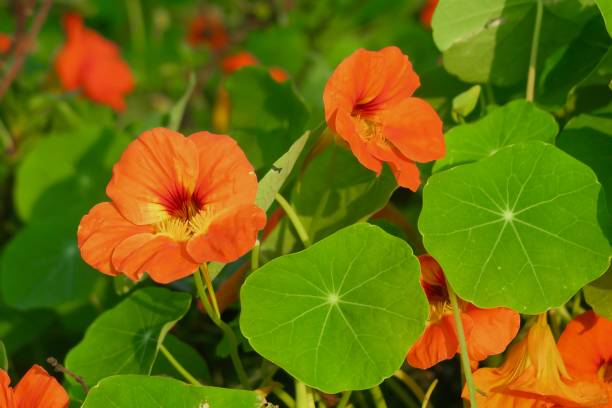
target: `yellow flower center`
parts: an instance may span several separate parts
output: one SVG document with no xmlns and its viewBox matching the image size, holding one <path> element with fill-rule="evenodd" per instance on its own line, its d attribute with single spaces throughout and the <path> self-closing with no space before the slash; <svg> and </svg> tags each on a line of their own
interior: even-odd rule
<svg viewBox="0 0 612 408">
<path fill-rule="evenodd" d="M 602 381 L 606 383 L 612 383 L 612 361 L 606 361 L 600 367 L 597 374 L 598 378 Z"/>
<path fill-rule="evenodd" d="M 188 208 L 180 215 L 185 215 L 185 217 L 170 216 L 166 219 L 158 223 L 154 227 L 156 233 L 168 236 L 175 241 L 182 242 L 190 240 L 194 235 L 206 233 L 213 218 L 213 212 L 211 206 L 204 206 L 201 210 L 197 210 L 193 207 Z"/>
</svg>

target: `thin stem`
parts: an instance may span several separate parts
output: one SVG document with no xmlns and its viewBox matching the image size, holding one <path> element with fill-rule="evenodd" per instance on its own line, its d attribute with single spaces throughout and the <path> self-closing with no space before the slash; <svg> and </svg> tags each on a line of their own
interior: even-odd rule
<svg viewBox="0 0 612 408">
<path fill-rule="evenodd" d="M 297 405 L 296 404 L 295 400 L 286 392 L 280 387 L 276 387 L 272 389 L 272 393 L 284 403 L 289 408 L 293 408 Z"/>
<path fill-rule="evenodd" d="M 235 334 L 230 326 L 223 322 L 220 317 L 216 315 L 211 304 L 208 299 L 201 274 L 197 272 L 194 275 L 198 295 L 208 315 L 216 326 L 223 331 L 228 340 L 230 353 L 230 357 L 243 388 L 249 389 L 249 384 L 246 372 L 238 355 L 238 343 Z"/>
<path fill-rule="evenodd" d="M 385 382 L 388 387 L 395 395 L 399 399 L 400 399 L 403 405 L 401 406 L 408 408 L 419 408 L 421 404 L 417 404 L 416 399 L 405 387 L 401 385 L 401 381 L 396 378 Z"/>
<path fill-rule="evenodd" d="M 526 94 L 526 100 L 533 102 L 534 98 L 535 83 L 536 77 L 537 55 L 538 57 L 539 40 L 541 28 L 543 9 L 543 4 L 542 0 L 537 0 L 536 5 L 536 13 L 534 29 L 532 40 L 530 59 L 528 71 Z"/>
<path fill-rule="evenodd" d="M 352 391 L 350 390 L 342 392 L 342 396 L 336 408 L 345 408 L 350 399 L 350 398 Z"/>
<path fill-rule="evenodd" d="M 177 371 L 190 383 L 194 385 L 198 386 L 202 385 L 198 380 L 183 367 L 163 344 L 158 347 L 164 356 Z"/>
<path fill-rule="evenodd" d="M 142 6 L 140 0 L 126 0 L 127 13 L 130 25 L 130 31 L 132 44 L 138 54 L 142 58 L 144 55 L 146 47 L 146 37 Z M 144 61 L 140 61 L 141 64 Z"/>
<path fill-rule="evenodd" d="M 302 382 L 298 380 L 295 380 L 296 407 L 297 408 L 314 408 L 314 401 L 311 394 L 310 394 L 307 386 Z"/>
<path fill-rule="evenodd" d="M 301 222 L 297 214 L 294 210 L 290 203 L 281 195 L 278 192 L 275 197 L 276 200 L 283 209 L 286 214 L 294 227 L 296 231 L 305 248 L 310 246 L 310 240 L 305 228 Z"/>
<path fill-rule="evenodd" d="M 260 241 L 256 239 L 256 242 L 254 246 L 251 251 L 251 271 L 254 271 L 259 268 L 260 247 Z"/>
<path fill-rule="evenodd" d="M 387 408 L 387 405 L 381 390 L 379 386 L 375 386 L 377 387 L 370 388 L 369 390 L 371 394 L 376 408 Z"/>
<path fill-rule="evenodd" d="M 476 393 L 470 366 L 467 344 L 466 340 L 458 303 L 457 298 L 451 286 L 447 280 L 447 287 L 453 311 L 460 348 L 460 355 L 462 368 L 465 378 L 467 387 L 469 392 L 470 402 L 472 408 L 477 408 Z"/>
<path fill-rule="evenodd" d="M 204 279 L 208 292 L 210 296 L 215 313 L 220 319 L 220 309 L 219 309 L 214 288 L 208 269 L 208 265 L 209 264 L 205 263 L 201 265 L 200 270 Z"/>
<path fill-rule="evenodd" d="M 394 376 L 405 384 L 412 392 L 418 399 L 420 403 L 424 399 L 425 394 L 421 388 L 412 377 L 407 374 L 407 373 L 400 369 L 395 372 Z"/>
<path fill-rule="evenodd" d="M 430 385 L 428 388 L 424 398 L 422 402 L 422 407 L 420 408 L 427 408 L 432 394 L 435 388 L 438 383 L 438 379 L 434 379 L 434 380 Z"/>
</svg>

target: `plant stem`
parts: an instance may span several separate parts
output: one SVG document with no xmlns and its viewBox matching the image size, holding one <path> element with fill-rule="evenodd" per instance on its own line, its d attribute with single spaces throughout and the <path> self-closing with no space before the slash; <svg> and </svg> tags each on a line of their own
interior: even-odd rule
<svg viewBox="0 0 612 408">
<path fill-rule="evenodd" d="M 302 382 L 298 380 L 295 380 L 296 405 L 296 408 L 314 408 L 314 401 L 309 391 L 307 386 Z"/>
<path fill-rule="evenodd" d="M 422 402 L 422 407 L 420 408 L 427 408 L 432 394 L 439 380 L 435 379 L 434 380 L 430 385 L 428 388 L 424 398 Z"/>
<path fill-rule="evenodd" d="M 536 75 L 537 57 L 538 56 L 539 40 L 541 28 L 543 9 L 543 4 L 542 0 L 536 0 L 536 13 L 534 29 L 532 40 L 530 59 L 528 71 L 526 94 L 526 100 L 533 102 L 534 100 L 534 95 Z"/>
<path fill-rule="evenodd" d="M 286 214 L 294 227 L 305 248 L 310 246 L 310 240 L 307 232 L 300 220 L 297 214 L 294 210 L 290 203 L 281 195 L 278 192 L 275 197 L 275 198 Z"/>
<path fill-rule="evenodd" d="M 198 380 L 183 367 L 163 344 L 160 344 L 159 348 L 164 356 L 170 363 L 187 381 L 193 385 L 199 386 L 202 385 Z"/>
<path fill-rule="evenodd" d="M 353 391 L 349 390 L 342 393 L 342 396 L 336 408 L 345 408 L 350 399 L 350 397 L 352 392 Z"/>
<path fill-rule="evenodd" d="M 205 284 L 210 296 L 214 310 L 218 318 L 220 319 L 220 309 L 219 309 L 213 284 L 209 274 L 208 267 L 208 263 L 201 264 L 200 270 L 204 279 Z"/>
<path fill-rule="evenodd" d="M 403 407 L 408 408 L 418 408 L 421 406 L 416 401 L 415 397 L 405 387 L 401 385 L 401 381 L 396 378 L 385 382 L 388 387 L 395 395 L 399 399 L 400 399 Z"/>
<path fill-rule="evenodd" d="M 194 278 L 199 297 L 208 315 L 216 326 L 223 331 L 228 340 L 230 353 L 230 357 L 241 384 L 244 389 L 249 389 L 249 384 L 246 372 L 238 355 L 238 343 L 232 328 L 224 322 L 221 319 L 214 311 L 211 304 L 208 299 L 201 274 L 197 272 L 194 274 Z"/>
<path fill-rule="evenodd" d="M 259 268 L 260 245 L 260 240 L 256 240 L 256 242 L 254 246 L 251 251 L 251 272 L 254 271 Z"/>
<path fill-rule="evenodd" d="M 277 387 L 273 388 L 272 393 L 284 403 L 289 408 L 293 408 L 297 405 L 296 404 L 295 400 L 286 392 L 280 387 Z"/>
<path fill-rule="evenodd" d="M 142 6 L 140 0 L 126 0 L 126 4 L 131 36 L 132 44 L 140 59 L 139 63 L 142 64 L 145 62 L 141 59 L 144 57 L 146 46 L 146 37 L 144 20 Z"/>
<path fill-rule="evenodd" d="M 381 390 L 379 386 L 375 386 L 377 387 L 370 388 L 370 390 L 369 390 L 371 394 L 376 408 L 387 408 L 387 405 Z"/>
<path fill-rule="evenodd" d="M 425 394 L 418 384 L 414 380 L 414 379 L 405 372 L 400 369 L 393 374 L 397 379 L 401 381 L 411 390 L 414 395 L 418 398 L 419 402 L 423 401 Z"/>
<path fill-rule="evenodd" d="M 472 408 L 477 408 L 476 395 L 469 359 L 466 340 L 458 303 L 457 298 L 453 290 L 448 281 L 447 282 L 447 287 L 452 307 L 460 348 L 461 365 L 465 378 L 467 387 L 469 392 L 470 402 Z"/>
</svg>

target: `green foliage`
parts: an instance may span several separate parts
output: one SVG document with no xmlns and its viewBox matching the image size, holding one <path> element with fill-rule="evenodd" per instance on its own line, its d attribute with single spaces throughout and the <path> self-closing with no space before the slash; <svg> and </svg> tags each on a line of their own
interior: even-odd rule
<svg viewBox="0 0 612 408">
<path fill-rule="evenodd" d="M 185 369 L 189 372 L 197 379 L 206 383 L 211 383 L 211 376 L 206 362 L 198 352 L 190 345 L 180 340 L 171 334 L 167 334 L 162 343 L 176 359 L 183 364 Z M 151 375 L 167 375 L 182 380 L 183 378 L 173 365 L 168 360 L 164 355 L 158 355 L 151 370 Z"/>
<path fill-rule="evenodd" d="M 612 273 L 608 272 L 599 279 L 584 287 L 584 293 L 586 302 L 594 309 L 596 313 L 608 319 L 612 320 Z"/>
<path fill-rule="evenodd" d="M 242 331 L 256 351 L 307 384 L 329 393 L 350 389 L 364 389 L 378 384 L 400 367 L 408 349 L 423 330 L 427 316 L 427 302 L 419 284 L 419 265 L 410 248 L 405 242 L 389 235 L 377 227 L 366 224 L 356 224 L 339 231 L 299 253 L 284 256 L 272 261 L 256 271 L 247 279 L 241 290 L 242 313 L 240 322 Z"/>
<path fill-rule="evenodd" d="M 604 18 L 605 22 L 608 32 L 612 38 L 612 5 L 609 1 L 605 0 L 595 0 L 595 2 L 599 8 Z"/>
<path fill-rule="evenodd" d="M 423 210 L 419 219 L 419 229 L 423 235 L 425 246 L 441 265 L 449 281 L 460 297 L 483 307 L 507 306 L 521 312 L 533 314 L 561 305 L 583 286 L 603 274 L 610 263 L 610 247 L 599 226 L 597 204 L 601 186 L 592 170 L 551 145 L 540 142 L 529 142 L 508 147 L 476 163 L 460 166 L 433 176 L 425 187 L 423 201 Z"/>
<path fill-rule="evenodd" d="M 8 370 L 8 358 L 7 354 L 6 349 L 3 342 L 1 340 L 0 343 L 0 369 L 5 371 Z"/>
<path fill-rule="evenodd" d="M 459 122 L 469 115 L 475 108 L 480 96 L 481 90 L 481 85 L 476 85 L 472 87 L 453 98 L 452 105 L 452 113 L 453 119 L 457 122 Z"/>
<path fill-rule="evenodd" d="M 185 293 L 172 292 L 166 289 L 150 287 L 136 291 L 116 306 L 100 315 L 88 328 L 82 341 L 69 352 L 66 358 L 66 367 L 84 378 L 89 385 L 96 385 L 101 379 L 118 374 L 150 374 L 157 355 L 159 344 L 163 343 L 166 335 L 175 323 L 182 318 L 189 308 L 192 297 Z"/>
</svg>

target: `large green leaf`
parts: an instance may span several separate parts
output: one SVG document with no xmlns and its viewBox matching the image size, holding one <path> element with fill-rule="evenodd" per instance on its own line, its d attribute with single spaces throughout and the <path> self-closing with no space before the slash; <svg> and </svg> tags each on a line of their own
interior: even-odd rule
<svg viewBox="0 0 612 408">
<path fill-rule="evenodd" d="M 612 320 L 612 272 L 608 272 L 602 276 L 602 277 L 583 288 L 586 301 L 595 311 L 599 315 Z"/>
<path fill-rule="evenodd" d="M 295 140 L 304 133 L 309 114 L 308 110 L 303 101 L 297 94 L 291 82 L 278 83 L 271 78 L 267 70 L 255 67 L 247 67 L 236 72 L 227 80 L 226 85 L 230 97 L 231 105 L 229 134 L 237 140 L 256 170 L 268 169 L 275 160 L 287 151 Z"/>
<path fill-rule="evenodd" d="M 461 164 L 470 163 L 489 156 L 505 146 L 531 140 L 539 140 L 552 143 L 558 131 L 558 126 L 553 116 L 546 112 L 537 108 L 531 103 L 524 100 L 515 100 L 502 107 L 495 110 L 476 122 L 457 126 L 448 131 L 445 136 L 446 146 L 446 156 L 434 164 L 433 171 L 437 172 Z"/>
<path fill-rule="evenodd" d="M 434 41 L 444 55 L 444 65 L 447 70 L 468 82 L 490 82 L 502 86 L 514 85 L 526 77 L 534 28 L 537 0 L 483 0 L 475 2 L 450 0 L 440 0 L 432 21 Z M 572 0 L 545 1 L 539 50 L 539 56 L 541 61 L 557 49 L 565 45 L 577 35 L 585 19 L 594 13 L 593 7 L 586 7 L 588 2 Z"/>
<path fill-rule="evenodd" d="M 87 330 L 82 341 L 69 352 L 66 358 L 66 367 L 84 378 L 89 385 L 94 385 L 103 378 L 118 374 L 149 374 L 157 354 L 159 344 L 163 342 L 167 332 L 189 309 L 191 297 L 188 293 L 173 292 L 164 288 L 150 287 L 136 291 L 116 306 L 100 315 Z"/>
<path fill-rule="evenodd" d="M 598 202 L 601 186 L 590 168 L 551 145 L 540 142 L 529 142 L 504 148 L 495 154 L 476 163 L 459 166 L 431 177 L 424 190 L 423 208 L 419 221 L 419 228 L 424 238 L 424 246 L 440 263 L 453 287 L 461 297 L 481 307 L 506 306 L 525 313 L 539 313 L 562 304 L 587 283 L 602 275 L 609 265 L 610 247 L 598 223 Z"/>
<path fill-rule="evenodd" d="M 33 214 L 39 217 L 55 216 L 60 208 L 63 213 L 82 213 L 95 203 L 103 200 L 104 187 L 111 175 L 111 168 L 130 141 L 125 135 L 94 127 L 73 132 L 68 134 L 55 134 L 39 141 L 32 151 L 27 154 L 17 170 L 14 192 L 16 210 L 23 220 L 29 220 Z"/>
<path fill-rule="evenodd" d="M 46 307 L 55 307 L 65 303 L 84 300 L 89 296 L 100 274 L 84 263 L 80 256 L 76 240 L 76 234 L 78 219 L 74 217 L 55 217 L 47 219 L 36 219 L 19 232 L 8 244 L 1 259 L 0 276 L 0 291 L 6 304 L 18 309 L 28 309 Z"/>
<path fill-rule="evenodd" d="M 171 378 L 139 375 L 116 375 L 103 380 L 91 390 L 82 406 L 84 408 L 153 408 L 168 407 L 203 408 L 260 408 L 265 406 L 265 400 L 255 392 L 214 387 L 189 385 Z"/>
<path fill-rule="evenodd" d="M 599 8 L 604 19 L 609 34 L 612 38 L 612 3 L 608 0 L 595 0 L 595 2 Z"/>
<path fill-rule="evenodd" d="M 428 304 L 419 283 L 419 264 L 411 249 L 405 242 L 386 233 L 376 226 L 360 223 L 346 228 L 330 236 L 301 252 L 281 257 L 266 264 L 248 277 L 241 290 L 242 312 L 240 322 L 242 332 L 256 351 L 308 385 L 330 393 L 353 389 L 365 389 L 376 385 L 400 367 L 410 346 L 423 331 L 428 312 Z"/>
</svg>

